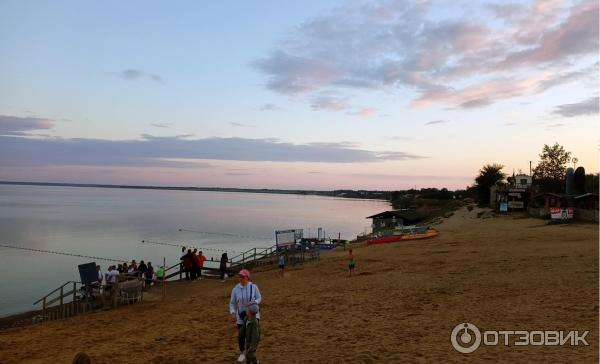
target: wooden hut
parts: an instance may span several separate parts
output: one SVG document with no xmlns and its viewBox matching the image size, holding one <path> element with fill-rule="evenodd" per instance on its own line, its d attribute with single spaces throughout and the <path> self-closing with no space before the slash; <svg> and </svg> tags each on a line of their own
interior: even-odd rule
<svg viewBox="0 0 600 364">
<path fill-rule="evenodd" d="M 391 230 L 397 227 L 401 226 L 414 224 L 423 220 L 425 216 L 421 213 L 415 210 L 410 210 L 406 209 L 404 210 L 394 210 L 382 212 L 368 217 L 366 218 L 372 219 L 372 228 L 373 232 Z"/>
<path fill-rule="evenodd" d="M 554 193 L 538 193 L 540 194 L 533 195 L 529 204 L 528 210 L 529 214 L 535 217 L 543 217 L 545 218 L 550 216 L 550 208 L 556 208 L 567 207 L 568 203 L 566 197 L 562 195 Z"/>
</svg>

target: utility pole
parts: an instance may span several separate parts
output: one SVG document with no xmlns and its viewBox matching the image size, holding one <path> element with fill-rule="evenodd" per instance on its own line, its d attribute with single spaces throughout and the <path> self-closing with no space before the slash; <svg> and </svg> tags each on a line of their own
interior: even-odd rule
<svg viewBox="0 0 600 364">
<path fill-rule="evenodd" d="M 529 161 L 530 167 L 530 178 L 532 175 L 532 161 Z"/>
</svg>

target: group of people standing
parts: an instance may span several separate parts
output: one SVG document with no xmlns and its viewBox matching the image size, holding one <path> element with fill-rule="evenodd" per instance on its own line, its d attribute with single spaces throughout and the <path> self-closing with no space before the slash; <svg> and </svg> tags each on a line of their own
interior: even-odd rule
<svg viewBox="0 0 600 364">
<path fill-rule="evenodd" d="M 109 266 L 107 272 L 103 273 L 100 266 L 98 264 L 96 267 L 98 275 L 98 282 L 100 285 L 105 284 L 111 284 L 116 283 L 122 280 L 127 276 L 132 276 L 142 278 L 145 282 L 145 286 L 148 287 L 157 281 L 164 278 L 164 267 L 159 267 L 159 269 L 155 271 L 154 267 L 151 262 L 145 263 L 142 259 L 139 264 L 138 264 L 134 258 L 129 264 L 125 262 L 121 264 Z"/>
<path fill-rule="evenodd" d="M 206 258 L 203 254 L 203 252 L 196 249 L 187 249 L 187 253 L 185 247 L 182 247 L 180 260 L 181 262 L 183 272 L 184 271 L 186 280 L 192 280 L 201 279 L 202 271 Z"/>
</svg>

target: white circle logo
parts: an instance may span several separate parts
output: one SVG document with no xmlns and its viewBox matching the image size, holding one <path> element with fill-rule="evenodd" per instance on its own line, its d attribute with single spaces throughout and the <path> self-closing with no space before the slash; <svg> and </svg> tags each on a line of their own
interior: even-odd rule
<svg viewBox="0 0 600 364">
<path fill-rule="evenodd" d="M 451 335 L 451 341 L 452 345 L 458 352 L 465 353 L 469 353 L 473 352 L 480 346 L 481 342 L 481 334 L 478 328 L 474 324 L 468 323 L 461 323 L 454 328 Z"/>
</svg>

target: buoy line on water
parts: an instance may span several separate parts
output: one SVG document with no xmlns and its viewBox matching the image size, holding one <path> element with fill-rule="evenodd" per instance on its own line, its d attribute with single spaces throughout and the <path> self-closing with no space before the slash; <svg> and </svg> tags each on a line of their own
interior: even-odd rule
<svg viewBox="0 0 600 364">
<path fill-rule="evenodd" d="M 257 236 L 240 234 L 223 232 L 213 232 L 194 230 L 190 229 L 180 228 L 179 231 L 188 232 L 192 232 L 200 234 L 210 235 L 225 236 L 235 237 L 247 239 L 257 239 L 262 241 L 267 240 L 272 240 L 272 237 L 259 237 Z"/>
<path fill-rule="evenodd" d="M 191 248 L 195 248 L 199 250 L 207 250 L 219 252 L 226 252 L 237 253 L 237 251 L 214 248 L 204 247 L 199 247 L 193 244 L 183 245 L 185 244 L 180 244 L 165 242 L 160 242 L 148 240 L 142 240 L 141 243 L 160 245 L 178 247 Z"/>
<path fill-rule="evenodd" d="M 0 244 L 0 247 L 29 251 L 43 253 L 61 255 L 77 257 L 82 258 L 88 258 L 96 260 L 110 261 L 117 262 L 126 262 L 128 259 L 116 259 L 100 257 L 64 252 L 39 249 L 23 247 L 19 246 L 4 244 Z"/>
</svg>

